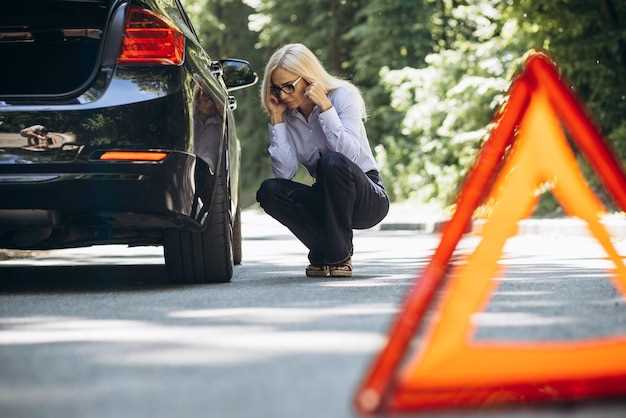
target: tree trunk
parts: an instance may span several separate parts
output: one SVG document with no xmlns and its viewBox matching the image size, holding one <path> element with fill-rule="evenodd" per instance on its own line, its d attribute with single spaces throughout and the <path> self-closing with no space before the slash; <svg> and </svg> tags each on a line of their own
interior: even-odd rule
<svg viewBox="0 0 626 418">
<path fill-rule="evenodd" d="M 339 74 L 341 70 L 340 45 L 338 26 L 338 0 L 330 0 L 329 11 L 331 19 L 330 23 L 331 29 L 330 29 L 328 57 L 332 74 Z"/>
</svg>

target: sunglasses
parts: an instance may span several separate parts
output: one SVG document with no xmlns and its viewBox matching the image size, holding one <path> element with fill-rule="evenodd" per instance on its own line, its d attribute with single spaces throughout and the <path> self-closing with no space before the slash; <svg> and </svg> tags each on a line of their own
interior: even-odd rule
<svg viewBox="0 0 626 418">
<path fill-rule="evenodd" d="M 271 85 L 270 90 L 271 94 L 278 98 L 280 98 L 281 92 L 284 92 L 286 94 L 291 94 L 295 92 L 295 87 L 297 84 L 302 78 L 303 77 L 297 77 L 299 78 L 294 81 L 285 83 L 281 86 Z"/>
</svg>

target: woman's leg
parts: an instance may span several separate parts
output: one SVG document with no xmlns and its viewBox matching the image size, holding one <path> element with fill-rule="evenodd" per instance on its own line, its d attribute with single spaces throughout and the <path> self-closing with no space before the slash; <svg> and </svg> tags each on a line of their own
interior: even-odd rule
<svg viewBox="0 0 626 418">
<path fill-rule="evenodd" d="M 340 153 L 334 152 L 327 152 L 320 157 L 317 168 L 317 182 L 315 186 L 319 186 L 322 198 L 322 213 L 323 217 L 322 228 L 326 264 L 338 264 L 346 260 L 352 255 L 353 249 L 352 243 L 353 233 L 352 228 L 362 229 L 372 227 L 381 221 L 388 212 L 389 204 L 388 198 L 381 187 L 372 182 L 359 166 Z"/>
<path fill-rule="evenodd" d="M 310 250 L 308 258 L 312 264 L 323 265 L 322 237 L 320 233 L 321 220 L 320 215 L 320 198 L 318 192 L 315 188 L 291 180 L 276 178 L 264 180 L 256 194 L 256 199 L 267 213 L 284 225 Z"/>
</svg>

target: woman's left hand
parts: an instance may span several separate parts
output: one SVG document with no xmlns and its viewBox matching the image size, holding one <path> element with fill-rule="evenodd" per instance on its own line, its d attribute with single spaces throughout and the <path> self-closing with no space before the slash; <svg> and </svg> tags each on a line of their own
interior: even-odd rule
<svg viewBox="0 0 626 418">
<path fill-rule="evenodd" d="M 314 103 L 319 106 L 322 112 L 326 111 L 332 107 L 332 104 L 328 98 L 326 89 L 322 85 L 315 81 L 311 81 L 307 80 L 309 84 L 306 88 L 304 94 L 307 97 Z"/>
</svg>

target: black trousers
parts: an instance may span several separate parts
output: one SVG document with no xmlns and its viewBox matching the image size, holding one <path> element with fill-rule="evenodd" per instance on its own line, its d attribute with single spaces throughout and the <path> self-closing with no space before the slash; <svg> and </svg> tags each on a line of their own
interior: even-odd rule
<svg viewBox="0 0 626 418">
<path fill-rule="evenodd" d="M 372 170 L 365 173 L 353 162 L 341 153 L 327 152 L 318 159 L 316 182 L 311 186 L 285 179 L 273 178 L 263 181 L 256 195 L 257 200 L 265 211 L 271 216 L 290 229 L 294 234 L 310 251 L 308 257 L 312 264 L 340 264 L 353 254 L 353 229 L 363 229 L 370 228 L 377 224 L 387 215 L 389 208 L 389 201 L 377 171 Z"/>
</svg>

